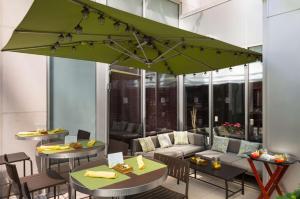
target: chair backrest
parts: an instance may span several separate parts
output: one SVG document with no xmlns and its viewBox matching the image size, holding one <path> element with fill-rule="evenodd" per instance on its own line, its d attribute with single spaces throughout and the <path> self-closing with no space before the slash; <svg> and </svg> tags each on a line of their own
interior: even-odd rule
<svg viewBox="0 0 300 199">
<path fill-rule="evenodd" d="M 112 139 L 110 139 L 109 142 L 108 149 L 108 153 L 124 152 L 123 153 L 124 156 L 128 155 L 128 153 L 129 145 L 127 143 L 120 141 Z"/>
<path fill-rule="evenodd" d="M 90 138 L 90 132 L 82 130 L 79 129 L 77 135 L 77 139 L 80 140 L 89 140 Z"/>
<path fill-rule="evenodd" d="M 19 193 L 21 194 L 22 193 L 22 189 L 20 180 L 17 170 L 16 165 L 12 164 L 10 164 L 9 165 L 8 160 L 6 153 L 4 156 L 4 160 L 6 161 L 5 165 L 6 167 L 7 173 L 10 179 L 17 185 Z"/>
<path fill-rule="evenodd" d="M 162 162 L 168 166 L 168 175 L 186 183 L 186 188 L 185 192 L 186 196 L 188 196 L 189 178 L 190 167 L 189 166 L 189 162 L 184 160 L 169 156 L 157 153 L 154 154 L 154 159 L 158 160 Z"/>
</svg>

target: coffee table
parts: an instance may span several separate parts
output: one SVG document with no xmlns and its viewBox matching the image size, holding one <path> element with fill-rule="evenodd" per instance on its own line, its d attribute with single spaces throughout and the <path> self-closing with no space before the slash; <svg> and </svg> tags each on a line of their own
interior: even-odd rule
<svg viewBox="0 0 300 199">
<path fill-rule="evenodd" d="M 186 160 L 189 161 L 191 170 L 194 170 L 194 173 L 191 173 L 190 177 L 192 177 L 198 180 L 209 184 L 225 190 L 225 198 L 227 199 L 235 194 L 241 192 L 243 196 L 244 194 L 244 176 L 246 172 L 246 170 L 235 167 L 230 165 L 222 164 L 220 169 L 213 169 L 211 165 L 211 161 L 209 159 L 207 165 L 198 165 L 192 162 L 191 163 L 191 158 L 190 158 Z M 221 179 L 225 181 L 225 188 L 216 184 L 197 178 L 197 172 L 199 172 L 213 176 Z M 228 182 L 232 182 L 236 177 L 241 176 L 241 188 L 235 191 L 229 189 L 228 184 Z"/>
</svg>

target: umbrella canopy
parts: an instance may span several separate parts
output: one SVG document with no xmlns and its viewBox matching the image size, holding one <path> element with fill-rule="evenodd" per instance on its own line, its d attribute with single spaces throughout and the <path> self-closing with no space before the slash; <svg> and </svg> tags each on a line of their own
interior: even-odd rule
<svg viewBox="0 0 300 199">
<path fill-rule="evenodd" d="M 23 20 L 16 29 L 8 43 L 2 50 L 50 56 L 70 58 L 100 62 L 144 69 L 161 73 L 167 73 L 176 75 L 208 71 L 249 63 L 261 59 L 261 54 L 251 51 L 211 38 L 166 25 L 97 3 L 87 0 L 35 0 L 33 4 Z"/>
</svg>

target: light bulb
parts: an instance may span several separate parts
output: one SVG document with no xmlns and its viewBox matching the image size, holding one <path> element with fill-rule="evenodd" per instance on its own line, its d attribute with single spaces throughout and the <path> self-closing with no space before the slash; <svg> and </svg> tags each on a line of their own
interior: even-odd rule
<svg viewBox="0 0 300 199">
<path fill-rule="evenodd" d="M 120 26 L 120 22 L 116 21 L 113 25 L 115 29 L 115 30 L 119 30 Z"/>
<path fill-rule="evenodd" d="M 130 32 L 130 26 L 128 25 L 126 25 L 125 32 Z"/>
<path fill-rule="evenodd" d="M 56 51 L 56 50 L 55 46 L 51 46 L 50 51 L 51 49 L 51 53 L 55 53 Z"/>
<path fill-rule="evenodd" d="M 81 11 L 83 19 L 87 19 L 89 15 L 90 11 L 88 7 L 84 7 L 82 11 Z"/>
<path fill-rule="evenodd" d="M 57 41 L 54 45 L 54 46 L 56 49 L 60 47 L 60 43 L 58 42 Z"/>
<path fill-rule="evenodd" d="M 76 46 L 72 46 L 72 51 L 73 53 L 76 52 Z"/>
<path fill-rule="evenodd" d="M 98 17 L 98 21 L 100 25 L 103 25 L 105 22 L 105 18 L 103 14 L 100 14 Z"/>
<path fill-rule="evenodd" d="M 61 34 L 58 36 L 58 41 L 61 42 L 63 41 L 65 37 L 63 36 L 65 35 Z"/>
<path fill-rule="evenodd" d="M 77 34 L 81 34 L 83 32 L 83 28 L 79 25 L 81 24 L 79 24 L 74 28 Z"/>
<path fill-rule="evenodd" d="M 65 39 L 69 42 L 73 41 L 72 40 L 72 36 L 71 33 L 68 33 L 65 37 Z"/>
</svg>

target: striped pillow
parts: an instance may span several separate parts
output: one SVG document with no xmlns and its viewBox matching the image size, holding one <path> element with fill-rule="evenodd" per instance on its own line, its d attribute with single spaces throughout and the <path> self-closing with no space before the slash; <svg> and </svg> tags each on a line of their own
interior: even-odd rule
<svg viewBox="0 0 300 199">
<path fill-rule="evenodd" d="M 188 139 L 187 131 L 174 131 L 174 144 L 177 145 L 185 145 L 189 144 Z"/>
<path fill-rule="evenodd" d="M 147 152 L 154 151 L 155 149 L 155 147 L 151 138 L 152 137 L 147 137 L 145 138 L 140 138 L 138 139 L 143 151 L 143 152 Z"/>
</svg>

